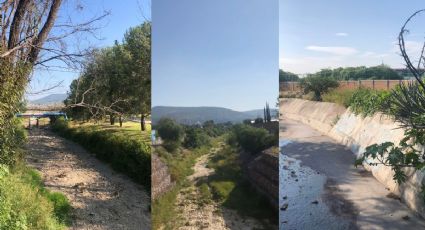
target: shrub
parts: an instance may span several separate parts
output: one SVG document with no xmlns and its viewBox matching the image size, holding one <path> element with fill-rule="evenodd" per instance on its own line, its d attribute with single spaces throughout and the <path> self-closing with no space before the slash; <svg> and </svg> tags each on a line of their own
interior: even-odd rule
<svg viewBox="0 0 425 230">
<path fill-rule="evenodd" d="M 221 201 L 225 201 L 229 196 L 231 192 L 232 192 L 236 185 L 235 184 L 233 181 L 214 181 L 210 183 L 213 193 L 218 200 Z"/>
<path fill-rule="evenodd" d="M 338 82 L 333 78 L 324 76 L 316 75 L 310 75 L 300 80 L 300 86 L 303 90 L 305 94 L 312 92 L 313 92 L 315 101 L 322 101 L 322 94 L 327 92 L 331 89 L 338 87 Z"/>
<path fill-rule="evenodd" d="M 349 107 L 350 105 L 351 99 L 356 90 L 344 89 L 334 89 L 322 95 L 322 100 L 325 102 L 329 102 L 338 104 L 345 107 Z"/>
<path fill-rule="evenodd" d="M 249 125 L 239 124 L 234 127 L 233 132 L 235 136 L 236 141 L 242 149 L 250 153 L 255 154 L 260 152 L 272 146 L 277 144 L 277 140 L 275 136 L 268 133 L 267 129 L 260 128 L 256 128 Z"/>
<path fill-rule="evenodd" d="M 138 183 L 144 185 L 147 190 L 150 190 L 151 160 L 150 154 L 151 150 L 151 145 L 143 140 L 136 138 L 129 138 L 128 136 L 113 132 L 109 130 L 104 130 L 94 127 L 94 126 L 70 127 L 68 123 L 62 119 L 58 119 L 52 126 L 52 129 L 60 135 L 78 143 L 88 150 L 96 155 L 96 157 L 111 164 L 112 168 L 127 175 L 132 178 Z"/>
<path fill-rule="evenodd" d="M 210 140 L 208 136 L 202 129 L 194 127 L 188 127 L 185 132 L 185 136 L 183 144 L 184 147 L 189 148 L 196 148 L 200 147 L 204 145 L 208 145 Z"/>
<path fill-rule="evenodd" d="M 176 150 L 180 147 L 181 143 L 177 141 L 164 141 L 162 145 L 168 152 L 172 153 L 176 153 Z"/>
<path fill-rule="evenodd" d="M 64 207 L 64 205 L 57 205 L 49 201 L 49 199 L 45 194 L 53 194 L 39 187 L 35 186 L 36 182 L 25 180 L 23 176 L 19 174 L 11 173 L 6 165 L 0 165 L 0 229 L 32 229 L 36 230 L 53 229 L 63 229 L 66 227 L 60 221 L 62 217 L 56 215 L 60 211 L 55 210 L 56 207 Z M 67 199 L 62 202 L 67 203 Z M 67 216 L 67 213 L 62 213 L 66 216 Z"/>
<path fill-rule="evenodd" d="M 174 120 L 167 118 L 161 118 L 158 123 L 156 128 L 158 131 L 158 135 L 165 141 L 180 141 L 183 137 L 184 131 L 181 125 L 177 124 Z"/>
<path fill-rule="evenodd" d="M 388 91 L 379 91 L 365 88 L 361 88 L 356 90 L 352 96 L 349 104 L 352 111 L 356 114 L 360 114 L 363 116 L 367 116 L 372 115 L 377 112 L 382 110 L 384 102 L 387 100 L 390 94 Z"/>
<path fill-rule="evenodd" d="M 0 128 L 0 164 L 4 164 L 12 166 L 22 158 L 22 147 L 26 140 L 26 133 L 24 129 L 21 124 L 21 120 L 16 118 L 10 118 L 6 127 Z"/>
<path fill-rule="evenodd" d="M 25 87 L 28 81 L 26 77 L 29 73 L 30 68 L 26 64 L 9 62 L 10 59 L 0 58 L 0 134 L 0 164 L 13 165 L 18 161 L 21 156 L 20 146 L 22 142 L 23 138 L 20 138 L 22 133 L 22 129 L 19 125 L 19 120 L 14 117 L 21 108 L 21 102 Z"/>
<path fill-rule="evenodd" d="M 212 194 L 209 187 L 206 183 L 204 183 L 199 186 L 200 198 L 200 200 L 199 201 L 201 205 L 209 204 L 212 200 Z"/>
</svg>

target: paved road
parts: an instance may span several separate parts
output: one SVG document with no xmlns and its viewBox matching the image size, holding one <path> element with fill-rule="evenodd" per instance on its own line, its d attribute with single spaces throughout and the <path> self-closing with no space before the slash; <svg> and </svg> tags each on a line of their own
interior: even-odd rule
<svg viewBox="0 0 425 230">
<path fill-rule="evenodd" d="M 425 229 L 425 220 L 417 216 L 393 194 L 388 191 L 383 184 L 379 183 L 369 172 L 360 167 L 356 169 L 353 164 L 355 157 L 345 146 L 339 144 L 329 137 L 323 135 L 305 124 L 290 120 L 281 120 L 280 125 L 281 154 L 280 161 L 280 201 L 281 209 L 280 213 L 281 229 L 383 229 L 387 230 L 396 229 Z"/>
</svg>

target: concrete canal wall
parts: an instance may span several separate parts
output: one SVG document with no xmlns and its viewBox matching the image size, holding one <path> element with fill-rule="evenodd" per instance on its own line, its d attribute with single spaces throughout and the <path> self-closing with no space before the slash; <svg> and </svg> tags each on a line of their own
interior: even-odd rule
<svg viewBox="0 0 425 230">
<path fill-rule="evenodd" d="M 331 137 L 339 143 L 344 145 L 352 151 L 356 156 L 360 156 L 364 151 L 367 146 L 377 143 L 382 143 L 388 141 L 398 143 L 403 138 L 404 130 L 399 128 L 398 124 L 388 117 L 381 114 L 376 114 L 370 117 L 364 117 L 356 115 L 348 109 L 333 103 L 321 102 L 316 102 L 299 99 L 293 99 L 285 98 L 280 100 L 280 111 L 281 119 L 289 119 L 299 121 L 309 125 L 322 133 Z M 424 181 L 424 173 L 411 170 L 405 170 L 408 177 L 407 181 L 400 186 L 393 179 L 393 172 L 390 167 L 381 165 L 375 166 L 371 166 L 364 164 L 365 168 L 373 173 L 374 177 L 393 193 L 398 194 L 411 209 L 416 211 L 425 218 L 425 211 L 424 202 L 420 195 L 421 188 Z"/>
</svg>

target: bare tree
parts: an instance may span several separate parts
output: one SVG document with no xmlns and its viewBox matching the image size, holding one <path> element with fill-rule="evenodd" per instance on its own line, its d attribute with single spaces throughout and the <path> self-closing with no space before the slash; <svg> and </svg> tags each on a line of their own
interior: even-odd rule
<svg viewBox="0 0 425 230">
<path fill-rule="evenodd" d="M 57 24 L 58 14 L 63 4 L 63 0 L 5 0 L 0 6 L 0 58 L 6 58 L 12 62 L 20 62 L 27 63 L 33 66 L 37 65 L 48 66 L 47 63 L 58 60 L 69 66 L 73 66 L 77 63 L 82 60 L 85 55 L 90 52 L 89 48 L 70 51 L 68 45 L 70 36 L 83 33 L 93 34 L 99 28 L 95 26 L 96 22 L 101 20 L 110 13 L 105 11 L 102 15 L 93 17 L 85 22 L 75 23 L 69 18 Z"/>
<path fill-rule="evenodd" d="M 398 42 L 401 53 L 401 55 L 403 58 L 406 64 L 406 66 L 415 78 L 420 85 L 421 85 L 423 89 L 425 89 L 425 85 L 421 78 L 425 72 L 425 59 L 424 55 L 425 49 L 425 42 L 423 43 L 421 51 L 417 61 L 417 66 L 415 66 L 413 61 L 410 58 L 407 52 L 405 39 L 404 35 L 410 32 L 407 28 L 408 23 L 412 21 L 412 19 L 420 14 L 420 13 L 425 12 L 425 9 L 421 9 L 412 14 L 405 22 L 402 27 L 398 37 Z"/>
</svg>

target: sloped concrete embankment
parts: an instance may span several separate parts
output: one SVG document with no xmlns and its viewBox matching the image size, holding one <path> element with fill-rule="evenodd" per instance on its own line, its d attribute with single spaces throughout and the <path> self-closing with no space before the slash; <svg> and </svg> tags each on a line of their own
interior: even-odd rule
<svg viewBox="0 0 425 230">
<path fill-rule="evenodd" d="M 161 161 L 161 160 L 156 154 L 152 154 L 152 159 L 151 163 L 152 167 L 152 173 L 151 177 L 152 183 L 151 195 L 152 199 L 156 198 L 160 195 L 166 192 L 171 188 L 174 186 L 174 182 L 172 182 L 170 174 L 167 165 Z"/>
<path fill-rule="evenodd" d="M 388 141 L 398 144 L 404 135 L 404 130 L 399 128 L 399 125 L 387 116 L 380 114 L 376 114 L 370 117 L 357 116 L 348 109 L 333 103 L 321 102 L 316 102 L 299 99 L 288 99 L 280 100 L 280 112 L 281 119 L 289 119 L 299 121 L 306 124 L 331 137 L 340 143 L 348 147 L 356 156 L 360 156 L 364 151 L 367 146 L 377 143 L 382 143 Z M 399 195 L 411 209 L 417 212 L 425 218 L 425 208 L 423 200 L 420 195 L 421 188 L 424 180 L 424 173 L 419 171 L 415 172 L 412 168 L 406 170 L 408 177 L 406 182 L 400 186 L 393 179 L 393 173 L 390 167 L 380 165 L 374 166 L 364 165 L 367 170 L 371 171 L 374 177 L 388 188 L 392 192 Z"/>
<path fill-rule="evenodd" d="M 266 149 L 268 150 L 263 151 L 260 155 L 248 163 L 247 167 L 248 177 L 252 185 L 261 193 L 265 195 L 268 199 L 270 203 L 274 208 L 278 209 L 279 189 L 279 161 L 278 154 L 274 154 L 271 149 Z"/>
</svg>

